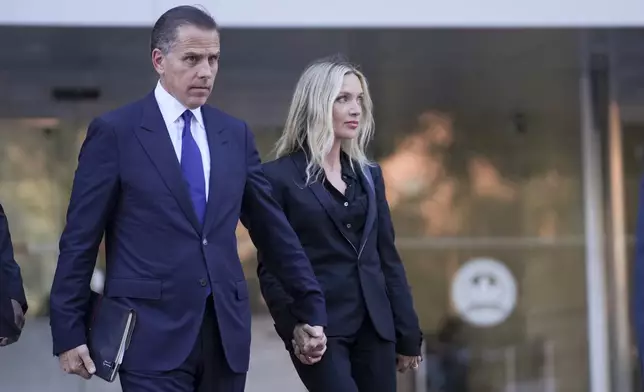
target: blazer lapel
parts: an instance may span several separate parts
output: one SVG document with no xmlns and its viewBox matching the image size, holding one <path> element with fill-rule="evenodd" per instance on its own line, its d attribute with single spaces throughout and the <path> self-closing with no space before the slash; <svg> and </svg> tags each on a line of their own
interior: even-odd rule
<svg viewBox="0 0 644 392">
<path fill-rule="evenodd" d="M 208 233 L 214 222 L 217 215 L 217 209 L 222 203 L 221 197 L 222 193 L 218 191 L 218 187 L 225 186 L 225 174 L 227 162 L 227 151 L 225 146 L 228 142 L 223 122 L 218 117 L 216 112 L 211 107 L 203 106 L 202 113 L 207 134 L 210 153 L 210 159 L 211 165 L 210 169 L 209 192 L 204 225 L 204 233 Z"/>
<path fill-rule="evenodd" d="M 185 215 L 198 233 L 202 232 L 184 179 L 183 174 L 169 135 L 168 131 L 153 93 L 151 93 L 145 99 L 143 117 L 140 130 L 139 128 L 135 134 L 149 157 L 157 169 L 166 185 L 174 196 Z"/>
<path fill-rule="evenodd" d="M 338 207 L 332 197 L 320 181 L 316 181 L 308 185 L 309 188 L 323 207 L 336 227 L 343 237 L 354 249 L 358 254 L 358 251 L 348 238 L 344 234 L 342 224 L 339 219 L 337 209 Z M 306 181 L 306 167 L 307 163 L 306 158 L 306 154 L 302 151 L 293 154 L 291 157 L 296 167 L 298 172 L 302 174 L 303 181 Z"/>
<path fill-rule="evenodd" d="M 366 219 L 360 244 L 359 255 L 360 256 L 365 246 L 377 216 L 377 204 L 375 192 L 375 187 L 370 167 L 366 166 L 359 175 L 360 180 L 364 189 L 366 190 L 368 197 L 368 207 Z"/>
</svg>

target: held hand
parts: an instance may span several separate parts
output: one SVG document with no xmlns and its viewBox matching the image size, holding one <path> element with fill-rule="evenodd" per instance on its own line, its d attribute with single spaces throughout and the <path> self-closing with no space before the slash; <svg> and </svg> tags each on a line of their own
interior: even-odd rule
<svg viewBox="0 0 644 392">
<path fill-rule="evenodd" d="M 326 346 L 318 350 L 315 350 L 307 354 L 303 353 L 297 344 L 294 339 L 292 342 L 294 351 L 292 352 L 298 360 L 302 363 L 306 365 L 313 365 L 321 360 L 326 350 Z"/>
<path fill-rule="evenodd" d="M 25 323 L 25 316 L 23 312 L 22 307 L 18 301 L 11 299 L 13 309 L 14 317 L 14 323 L 21 331 L 24 327 Z M 10 337 L 0 337 L 0 347 L 7 346 L 14 343 L 18 341 L 19 335 L 14 337 L 8 338 Z"/>
<path fill-rule="evenodd" d="M 417 369 L 422 361 L 422 356 L 406 356 L 397 354 L 396 362 L 397 372 L 404 373 L 410 369 Z"/>
<path fill-rule="evenodd" d="M 327 340 L 322 327 L 318 326 L 311 326 L 307 324 L 298 324 L 294 330 L 294 338 L 292 341 L 294 351 L 294 355 L 304 364 L 311 365 L 320 361 L 326 350 L 326 346 Z"/>
<path fill-rule="evenodd" d="M 69 374 L 75 374 L 89 380 L 96 371 L 94 363 L 90 357 L 88 347 L 85 345 L 81 345 L 60 355 L 59 360 L 62 370 Z"/>
<path fill-rule="evenodd" d="M 23 312 L 22 307 L 18 301 L 11 299 L 12 304 L 14 313 L 14 318 L 16 326 L 21 330 L 24 328 L 25 322 L 25 316 Z"/>
<path fill-rule="evenodd" d="M 298 324 L 295 328 L 293 333 L 294 339 L 301 352 L 304 354 L 308 354 L 315 351 L 325 350 L 327 340 L 322 327 L 318 326 L 311 326 L 307 324 Z"/>
</svg>

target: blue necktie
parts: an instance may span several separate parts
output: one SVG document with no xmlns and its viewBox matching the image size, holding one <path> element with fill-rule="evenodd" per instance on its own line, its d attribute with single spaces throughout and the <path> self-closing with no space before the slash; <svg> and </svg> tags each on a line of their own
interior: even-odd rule
<svg viewBox="0 0 644 392">
<path fill-rule="evenodd" d="M 198 219 L 202 226 L 206 208 L 206 194 L 204 170 L 201 152 L 191 132 L 191 122 L 193 115 L 190 110 L 186 110 L 182 115 L 184 122 L 182 138 L 181 166 L 184 178 L 188 186 L 190 196 Z"/>
</svg>

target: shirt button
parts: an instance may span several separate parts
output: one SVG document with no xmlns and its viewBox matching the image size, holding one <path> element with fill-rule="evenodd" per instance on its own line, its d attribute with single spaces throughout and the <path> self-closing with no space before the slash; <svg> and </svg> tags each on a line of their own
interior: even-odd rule
<svg viewBox="0 0 644 392">
<path fill-rule="evenodd" d="M 352 226 L 351 224 L 347 224 L 346 227 L 350 229 Z"/>
<path fill-rule="evenodd" d="M 349 203 L 348 202 L 344 202 L 344 205 L 345 207 L 349 205 Z"/>
<path fill-rule="evenodd" d="M 202 243 L 205 247 L 206 246 L 208 245 L 208 241 L 207 239 L 203 239 Z"/>
<path fill-rule="evenodd" d="M 207 286 L 207 282 L 206 279 L 200 279 L 199 282 L 202 287 L 206 287 Z"/>
</svg>

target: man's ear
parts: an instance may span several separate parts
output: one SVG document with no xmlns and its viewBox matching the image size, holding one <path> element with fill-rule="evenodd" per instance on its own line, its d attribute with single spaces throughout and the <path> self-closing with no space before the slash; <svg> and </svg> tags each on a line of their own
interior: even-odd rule
<svg viewBox="0 0 644 392">
<path fill-rule="evenodd" d="M 156 48 L 152 51 L 151 56 L 151 58 L 153 66 L 157 73 L 160 75 L 164 74 L 165 70 L 165 56 L 161 51 L 160 49 Z"/>
</svg>

